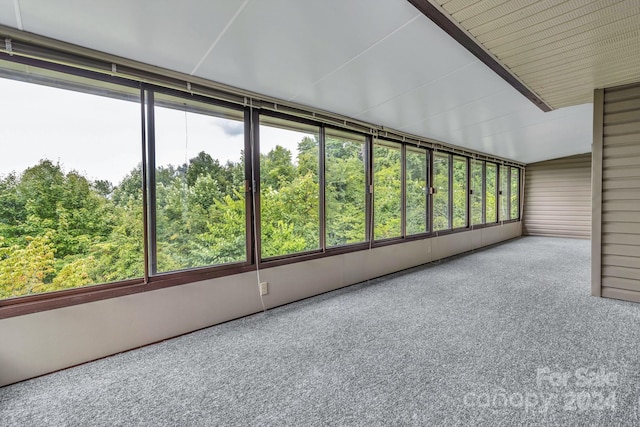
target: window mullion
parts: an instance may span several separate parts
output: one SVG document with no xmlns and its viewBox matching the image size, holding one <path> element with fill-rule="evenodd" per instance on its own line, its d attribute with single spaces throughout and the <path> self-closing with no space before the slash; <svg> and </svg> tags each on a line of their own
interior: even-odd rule
<svg viewBox="0 0 640 427">
<path fill-rule="evenodd" d="M 372 243 L 374 239 L 373 232 L 373 191 L 376 191 L 373 187 L 373 139 L 370 135 L 366 137 L 365 147 L 366 145 L 365 154 L 365 180 L 367 184 L 365 190 L 365 218 L 366 222 L 365 226 L 367 241 Z"/>
<path fill-rule="evenodd" d="M 144 283 L 148 283 L 150 274 L 149 269 L 149 261 L 150 257 L 149 252 L 148 210 L 147 185 L 147 176 L 148 172 L 146 159 L 147 155 L 146 105 L 145 101 L 146 91 L 142 86 L 140 89 L 140 100 L 141 140 L 141 148 L 142 154 L 141 158 L 142 188 L 142 204 L 143 226 L 143 244 L 144 276 Z"/>
<path fill-rule="evenodd" d="M 434 150 L 428 150 L 428 176 L 427 191 L 428 195 L 427 212 L 426 212 L 428 224 L 428 232 L 433 233 L 434 212 L 433 207 L 433 189 L 435 188 L 434 183 L 433 175 L 434 163 Z"/>
<path fill-rule="evenodd" d="M 481 203 L 481 223 L 484 224 L 486 223 L 486 162 L 484 161 L 483 160 L 482 165 L 481 190 L 482 194 Z"/>
<path fill-rule="evenodd" d="M 453 170 L 453 156 L 450 154 L 448 154 L 448 178 L 449 176 L 448 183 L 448 203 L 449 207 L 448 210 L 449 221 L 448 225 L 448 229 L 453 229 L 453 216 L 454 208 L 453 204 L 454 202 L 453 193 L 454 189 L 453 182 L 454 177 Z"/>
<path fill-rule="evenodd" d="M 156 175 L 155 138 L 155 124 L 154 91 L 145 89 L 146 96 L 147 138 L 146 142 L 147 148 L 146 156 L 143 161 L 146 160 L 146 185 L 147 209 L 146 213 L 147 227 L 148 263 L 146 267 L 150 276 L 157 274 L 157 250 L 156 215 L 157 211 L 156 188 Z"/>
<path fill-rule="evenodd" d="M 401 144 L 401 159 L 400 157 L 401 164 L 401 222 L 401 236 L 405 237 L 407 233 L 406 230 L 406 223 L 407 219 L 406 210 L 406 202 L 407 204 L 406 192 L 406 144 Z"/>
<path fill-rule="evenodd" d="M 320 234 L 319 239 L 320 247 L 323 252 L 326 251 L 327 246 L 326 243 L 326 197 L 325 184 L 326 180 L 325 178 L 326 174 L 325 159 L 325 136 L 326 134 L 324 126 L 320 126 L 319 133 L 319 175 L 318 179 L 319 189 L 319 208 Z"/>
</svg>

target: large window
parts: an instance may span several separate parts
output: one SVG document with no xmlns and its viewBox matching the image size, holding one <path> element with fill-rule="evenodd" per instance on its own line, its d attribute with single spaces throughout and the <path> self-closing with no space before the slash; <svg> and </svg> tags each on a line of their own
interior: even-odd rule
<svg viewBox="0 0 640 427">
<path fill-rule="evenodd" d="M 245 271 L 252 264 L 264 262 L 265 267 L 322 256 L 321 252 L 342 253 L 379 244 L 387 244 L 411 236 L 520 218 L 520 168 L 388 140 L 321 123 L 323 117 L 307 118 L 235 104 L 233 96 L 224 101 L 68 67 L 65 73 L 40 61 L 17 57 L 0 61 L 0 94 L 10 102 L 0 103 L 0 300 L 17 297 L 101 284 L 99 298 L 121 295 Z M 28 307 L 51 305 L 49 299 L 38 297 L 2 302 L 0 306 Z M 78 291 L 57 294 L 87 301 L 97 297 L 99 293 Z"/>
<path fill-rule="evenodd" d="M 493 163 L 486 162 L 485 201 L 485 210 L 486 214 L 485 221 L 487 223 L 494 223 L 498 221 L 497 212 L 498 188 L 497 165 Z"/>
<path fill-rule="evenodd" d="M 470 179 L 471 187 L 470 191 L 471 209 L 471 224 L 474 225 L 483 224 L 483 205 L 484 193 L 483 189 L 484 177 L 484 162 L 479 160 L 471 160 L 471 172 Z"/>
<path fill-rule="evenodd" d="M 453 190 L 453 228 L 461 228 L 467 226 L 467 196 L 468 192 L 467 187 L 467 158 L 459 156 L 453 156 L 453 180 L 452 184 Z"/>
<path fill-rule="evenodd" d="M 451 155 L 443 153 L 435 153 L 433 160 L 433 178 L 435 190 L 433 197 L 433 231 L 451 229 L 450 216 L 450 173 Z"/>
<path fill-rule="evenodd" d="M 428 152 L 423 149 L 407 147 L 406 152 L 405 166 L 406 170 L 406 234 L 410 235 L 428 232 L 428 169 Z"/>
<path fill-rule="evenodd" d="M 96 82 L 82 78 L 73 78 L 75 90 L 62 89 L 71 76 L 30 67 L 29 74 L 22 74 L 22 81 L 0 78 L 0 115 L 2 122 L 0 129 L 0 282 L 0 299 L 53 291 L 140 277 L 144 274 L 142 187 L 141 163 L 142 155 L 139 94 L 137 90 L 104 82 L 95 90 Z"/>
<path fill-rule="evenodd" d="M 261 257 L 266 258 L 320 249 L 319 168 L 319 131 L 318 127 L 261 115 L 259 132 L 260 156 L 260 210 L 261 232 Z"/>
<path fill-rule="evenodd" d="M 519 169 L 511 166 L 510 173 L 510 219 L 519 219 Z"/>
<path fill-rule="evenodd" d="M 367 159 L 366 138 L 358 134 L 327 129 L 325 140 L 325 179 L 326 219 L 326 246 L 336 246 L 367 241 L 366 201 L 367 197 L 367 176 L 366 171 Z"/>
<path fill-rule="evenodd" d="M 402 173 L 401 144 L 378 140 L 374 145 L 373 163 L 374 173 L 374 235 L 377 240 L 402 236 Z"/>
<path fill-rule="evenodd" d="M 499 184 L 499 221 L 505 221 L 509 219 L 509 196 L 508 198 L 509 190 L 509 168 L 503 165 L 500 165 L 499 170 L 499 177 L 500 175 Z"/>
<path fill-rule="evenodd" d="M 162 272 L 243 261 L 247 260 L 246 247 L 246 208 L 245 204 L 243 151 L 245 146 L 243 115 L 242 111 L 228 109 L 189 99 L 157 94 L 155 98 L 155 149 L 157 272 Z"/>
</svg>

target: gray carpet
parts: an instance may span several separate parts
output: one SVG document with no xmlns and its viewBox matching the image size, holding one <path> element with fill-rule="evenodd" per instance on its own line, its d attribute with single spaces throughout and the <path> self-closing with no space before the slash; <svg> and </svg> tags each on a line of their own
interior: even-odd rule
<svg viewBox="0 0 640 427">
<path fill-rule="evenodd" d="M 0 425 L 32 426 L 59 425 L 88 426 L 144 425 L 148 426 L 251 425 L 297 426 L 320 425 L 506 425 L 638 425 L 640 421 L 640 305 L 590 297 L 590 245 L 588 241 L 527 237 L 458 258 L 417 268 L 336 291 L 154 345 L 0 389 Z"/>
</svg>

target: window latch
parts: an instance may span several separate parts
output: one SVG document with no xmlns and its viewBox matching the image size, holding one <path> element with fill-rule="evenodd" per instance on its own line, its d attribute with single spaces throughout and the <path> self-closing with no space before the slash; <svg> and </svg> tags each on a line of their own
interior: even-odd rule
<svg viewBox="0 0 640 427">
<path fill-rule="evenodd" d="M 11 38 L 5 38 L 5 49 L 10 56 L 13 56 L 12 42 Z"/>
</svg>

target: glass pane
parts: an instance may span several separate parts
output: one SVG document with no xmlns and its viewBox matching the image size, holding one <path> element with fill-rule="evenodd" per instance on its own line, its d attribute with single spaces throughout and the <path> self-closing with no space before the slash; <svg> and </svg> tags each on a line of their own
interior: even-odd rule
<svg viewBox="0 0 640 427">
<path fill-rule="evenodd" d="M 497 222 L 497 166 L 493 163 L 486 162 L 486 189 L 485 193 L 486 197 L 486 212 L 485 223 L 493 223 Z"/>
<path fill-rule="evenodd" d="M 471 203 L 471 225 L 483 224 L 483 213 L 482 211 L 483 207 L 482 203 L 483 199 L 483 161 L 477 160 L 471 160 L 471 189 L 472 193 L 470 197 Z"/>
<path fill-rule="evenodd" d="M 326 187 L 325 191 L 326 205 L 326 246 L 336 246 L 366 241 L 366 145 L 364 136 L 344 132 L 328 131 L 326 135 L 325 148 L 325 177 Z"/>
<path fill-rule="evenodd" d="M 21 81 L 0 78 L 0 114 L 2 121 L 0 128 L 0 275 L 0 299 L 47 292 L 142 277 L 144 269 L 141 158 L 141 118 L 138 90 L 37 69 L 29 66 L 28 73 L 20 76 Z M 74 90 L 64 89 L 68 81 L 73 81 Z M 6 65 L 0 60 L 0 69 Z M 27 83 L 34 80 L 42 84 Z"/>
<path fill-rule="evenodd" d="M 519 169 L 512 166 L 510 181 L 511 179 L 510 198 L 511 207 L 510 212 L 510 219 L 518 219 L 519 217 Z"/>
<path fill-rule="evenodd" d="M 263 258 L 290 254 L 318 249 L 320 245 L 319 240 L 319 128 L 265 116 L 260 118 L 260 193 L 261 231 L 261 254 Z"/>
<path fill-rule="evenodd" d="M 500 211 L 499 216 L 500 221 L 509 220 L 509 198 L 508 200 L 509 185 L 508 168 L 503 165 L 500 165 L 500 184 L 499 189 L 500 193 L 499 208 Z"/>
<path fill-rule="evenodd" d="M 401 205 L 402 201 L 401 164 L 401 145 L 382 141 L 374 145 L 374 155 L 373 159 L 374 175 L 374 235 L 376 239 L 380 239 L 398 237 L 402 235 L 401 223 L 402 219 L 402 210 Z"/>
<path fill-rule="evenodd" d="M 155 110 L 156 140 L 156 161 L 157 271 L 162 272 L 242 261 L 246 261 L 246 223 L 244 181 L 244 125 L 242 112 L 215 107 L 201 102 L 157 94 Z"/>
<path fill-rule="evenodd" d="M 449 214 L 450 210 L 449 201 L 449 178 L 450 156 L 449 154 L 436 153 L 433 160 L 434 166 L 433 180 L 434 180 L 435 193 L 433 196 L 433 208 L 434 212 L 433 219 L 433 230 L 443 230 L 451 228 L 449 221 Z"/>
<path fill-rule="evenodd" d="M 426 150 L 406 148 L 406 231 L 407 235 L 422 233 L 428 232 L 427 213 L 428 182 L 427 178 L 428 174 L 428 153 Z"/>
<path fill-rule="evenodd" d="M 467 159 L 463 157 L 455 156 L 453 158 L 453 228 L 461 228 L 467 226 Z"/>
</svg>

